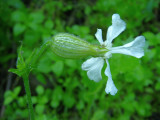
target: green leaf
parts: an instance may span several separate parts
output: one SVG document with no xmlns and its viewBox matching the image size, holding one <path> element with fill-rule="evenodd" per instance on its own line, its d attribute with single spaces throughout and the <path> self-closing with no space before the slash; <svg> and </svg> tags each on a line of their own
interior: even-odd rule
<svg viewBox="0 0 160 120">
<path fill-rule="evenodd" d="M 44 16 L 42 12 L 34 12 L 30 14 L 29 17 L 32 22 L 37 23 L 42 23 L 44 19 Z"/>
<path fill-rule="evenodd" d="M 29 73 L 32 69 L 32 68 L 29 63 L 27 66 L 23 58 L 22 53 L 22 46 L 21 46 L 18 53 L 17 63 L 16 67 L 18 68 L 16 69 L 9 69 L 9 72 L 12 72 L 16 74 L 21 77 L 24 73 L 25 74 L 28 75 Z"/>
<path fill-rule="evenodd" d="M 8 105 L 14 100 L 12 96 L 7 96 L 9 97 L 5 98 L 4 103 L 4 105 Z"/>
<path fill-rule="evenodd" d="M 75 105 L 75 100 L 73 96 L 69 94 L 65 93 L 67 94 L 64 94 L 63 98 L 63 102 L 66 107 L 69 108 L 73 107 L 74 103 Z"/>
<path fill-rule="evenodd" d="M 39 94 L 37 95 L 42 95 L 44 93 L 44 89 L 43 86 L 39 85 L 36 89 L 36 92 Z"/>
<path fill-rule="evenodd" d="M 15 11 L 12 13 L 12 17 L 11 15 L 13 21 L 18 22 L 24 22 L 26 19 L 26 13 L 25 15 L 24 11 L 16 10 L 18 11 Z"/>
<path fill-rule="evenodd" d="M 25 7 L 24 2 L 23 2 L 20 0 L 10 0 L 12 1 L 8 0 L 10 1 L 4 1 L 7 2 L 10 6 L 11 7 L 18 9 L 24 9 Z"/>
<path fill-rule="evenodd" d="M 69 59 L 65 59 L 65 63 L 68 67 L 77 68 L 77 64 L 75 60 Z"/>
<path fill-rule="evenodd" d="M 39 104 L 44 104 L 48 103 L 48 96 L 40 96 L 40 99 L 38 101 Z"/>
<path fill-rule="evenodd" d="M 25 107 L 27 103 L 26 104 L 26 99 L 23 97 L 19 97 L 18 99 L 18 103 L 20 106 L 21 107 Z"/>
<path fill-rule="evenodd" d="M 50 60 L 49 61 L 47 57 L 44 57 L 40 59 L 39 63 L 37 68 L 39 72 L 42 72 L 47 74 L 47 73 L 51 72 L 51 68 L 52 70 L 51 65 L 52 64 Z"/>
<path fill-rule="evenodd" d="M 158 40 L 156 35 L 151 32 L 146 32 L 144 33 L 143 33 L 149 43 L 150 46 L 158 45 L 157 44 L 159 40 Z"/>
<path fill-rule="evenodd" d="M 35 108 L 35 110 L 38 114 L 42 114 L 44 110 L 45 106 L 40 104 L 37 104 Z"/>
<path fill-rule="evenodd" d="M 18 69 L 14 69 L 12 68 L 8 70 L 8 71 L 18 75 L 19 76 L 23 75 L 22 74 L 20 70 Z"/>
<path fill-rule="evenodd" d="M 156 90 L 160 90 L 160 82 L 157 82 L 155 88 Z"/>
<path fill-rule="evenodd" d="M 44 84 L 46 84 L 46 80 L 43 74 L 36 74 L 37 80 Z"/>
<path fill-rule="evenodd" d="M 52 96 L 51 105 L 54 109 L 55 108 L 59 106 L 60 102 L 62 99 L 63 95 L 63 91 L 61 87 L 59 86 L 57 86 L 53 92 Z"/>
<path fill-rule="evenodd" d="M 76 106 L 77 109 L 80 110 L 84 108 L 85 106 L 83 101 L 81 99 Z"/>
<path fill-rule="evenodd" d="M 102 120 L 104 118 L 105 114 L 106 113 L 102 110 L 96 110 L 96 111 L 93 116 L 91 120 Z"/>
<path fill-rule="evenodd" d="M 46 28 L 51 29 L 53 28 L 53 24 L 52 20 L 47 20 L 44 25 L 45 25 Z"/>
<path fill-rule="evenodd" d="M 63 61 L 57 61 L 57 62 L 53 64 L 52 69 L 53 72 L 58 76 L 62 75 L 63 73 L 64 64 Z"/>
<path fill-rule="evenodd" d="M 30 22 L 29 25 L 30 28 L 37 33 L 38 32 L 43 31 L 42 28 L 43 30 L 42 26 L 41 26 L 38 24 L 34 22 Z"/>
<path fill-rule="evenodd" d="M 15 25 L 13 28 L 14 35 L 17 36 L 21 34 L 25 31 L 26 27 L 25 25 L 18 23 L 16 24 Z"/>
<path fill-rule="evenodd" d="M 13 91 L 15 97 L 17 97 L 21 90 L 21 86 L 17 86 Z"/>
<path fill-rule="evenodd" d="M 54 99 L 52 99 L 50 105 L 52 105 L 50 106 L 54 108 L 58 107 L 60 102 L 58 100 Z"/>
<path fill-rule="evenodd" d="M 32 103 L 35 104 L 37 103 L 37 96 L 32 96 L 31 100 L 32 98 Z"/>
<path fill-rule="evenodd" d="M 20 107 L 25 107 L 26 105 L 26 99 L 24 97 L 20 97 L 16 100 L 18 100 L 18 105 L 19 103 Z"/>
<path fill-rule="evenodd" d="M 31 47 L 34 45 L 35 45 L 35 44 L 40 38 L 39 32 L 38 34 L 37 31 L 31 30 L 32 29 L 27 29 L 24 34 L 24 37 L 23 44 Z"/>
<path fill-rule="evenodd" d="M 12 91 L 8 90 L 7 90 L 4 95 L 5 98 L 9 96 L 12 96 Z"/>
<path fill-rule="evenodd" d="M 8 105 L 14 100 L 13 93 L 13 92 L 9 90 L 5 92 L 4 97 L 4 105 Z"/>
<path fill-rule="evenodd" d="M 22 55 L 22 46 L 21 46 L 18 53 L 17 66 L 18 69 L 23 68 L 25 67 L 25 63 Z"/>
</svg>

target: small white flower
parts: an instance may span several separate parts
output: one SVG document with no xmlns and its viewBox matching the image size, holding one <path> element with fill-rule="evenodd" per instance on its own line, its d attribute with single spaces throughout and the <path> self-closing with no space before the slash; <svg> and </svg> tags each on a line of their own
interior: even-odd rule
<svg viewBox="0 0 160 120">
<path fill-rule="evenodd" d="M 101 72 L 105 60 L 107 64 L 107 68 L 105 70 L 105 75 L 108 76 L 108 79 L 105 90 L 107 94 L 115 95 L 117 92 L 118 91 L 114 84 L 110 70 L 110 66 L 108 60 L 111 57 L 112 53 L 119 53 L 133 56 L 137 58 L 142 58 L 140 57 L 144 56 L 144 52 L 143 48 L 145 44 L 145 39 L 143 36 L 139 36 L 137 37 L 131 42 L 122 46 L 116 47 L 112 47 L 112 43 L 113 39 L 117 37 L 119 34 L 125 30 L 126 26 L 125 22 L 122 20 L 120 18 L 119 14 L 113 14 L 112 17 L 112 24 L 108 29 L 106 39 L 106 41 L 103 41 L 102 36 L 102 31 L 101 29 L 97 29 L 97 31 L 95 35 L 97 39 L 102 46 L 106 46 L 104 47 L 109 50 L 103 57 L 97 57 L 95 58 L 93 57 L 89 59 L 82 64 L 82 69 L 87 71 L 87 76 L 88 74 L 89 79 L 93 80 L 97 82 L 101 80 L 102 79 Z"/>
</svg>

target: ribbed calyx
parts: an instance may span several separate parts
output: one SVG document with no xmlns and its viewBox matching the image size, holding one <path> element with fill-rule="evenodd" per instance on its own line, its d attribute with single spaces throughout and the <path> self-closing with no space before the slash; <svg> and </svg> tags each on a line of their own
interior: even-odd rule
<svg viewBox="0 0 160 120">
<path fill-rule="evenodd" d="M 66 58 L 71 58 L 71 59 L 75 58 L 79 59 L 77 58 L 83 58 L 88 56 L 99 57 L 103 57 L 104 55 L 108 50 L 105 48 L 101 46 L 95 45 L 93 45 L 82 39 L 73 35 L 66 33 L 62 33 L 55 35 L 52 39 L 51 46 L 51 50 L 52 48 L 53 52 L 59 56 Z"/>
</svg>

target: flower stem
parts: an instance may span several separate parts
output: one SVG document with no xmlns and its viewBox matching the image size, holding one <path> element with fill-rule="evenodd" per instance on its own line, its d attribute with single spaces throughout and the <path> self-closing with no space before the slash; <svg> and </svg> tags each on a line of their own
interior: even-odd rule
<svg viewBox="0 0 160 120">
<path fill-rule="evenodd" d="M 36 50 L 35 53 L 36 54 L 31 55 L 31 57 L 29 63 L 26 63 L 26 67 L 24 69 L 25 72 L 24 73 L 22 76 L 24 83 L 24 85 L 27 97 L 28 107 L 30 118 L 30 120 L 35 120 L 34 115 L 33 105 L 32 102 L 31 97 L 31 93 L 29 83 L 29 79 L 28 77 L 30 72 L 33 68 L 33 67 L 37 66 L 37 64 L 40 58 L 46 50 L 50 44 L 50 41 L 47 41 L 47 42 L 43 44 L 40 48 L 41 49 Z"/>
<path fill-rule="evenodd" d="M 26 74 L 25 73 L 22 77 L 24 82 L 24 85 L 27 97 L 28 104 L 28 108 L 30 117 L 30 120 L 34 120 L 34 115 L 33 106 L 31 98 L 31 93 L 29 83 L 28 75 Z"/>
<path fill-rule="evenodd" d="M 31 97 L 31 93 L 29 83 L 29 73 L 37 66 L 39 61 L 41 57 L 47 49 L 47 47 L 48 49 L 50 45 L 51 47 L 52 41 L 48 41 L 42 45 L 39 49 L 35 49 L 29 57 L 25 60 L 23 58 L 22 51 L 22 47 L 21 47 L 19 52 L 18 54 L 17 65 L 17 69 L 9 69 L 9 73 L 10 72 L 14 73 L 23 78 L 24 85 L 26 93 L 28 105 L 29 114 L 30 118 L 30 120 L 35 120 L 34 115 L 33 105 L 32 102 Z"/>
<path fill-rule="evenodd" d="M 48 41 L 42 45 L 36 52 L 36 53 L 33 57 L 31 62 L 33 62 L 31 64 L 36 66 L 38 62 L 40 59 L 40 57 L 45 53 L 43 52 L 47 52 L 46 51 L 49 47 L 51 45 L 51 41 Z"/>
</svg>

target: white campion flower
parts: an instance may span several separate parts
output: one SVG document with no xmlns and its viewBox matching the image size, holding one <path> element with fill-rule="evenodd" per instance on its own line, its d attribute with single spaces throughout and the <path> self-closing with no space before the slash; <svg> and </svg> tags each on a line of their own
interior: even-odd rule
<svg viewBox="0 0 160 120">
<path fill-rule="evenodd" d="M 136 37 L 133 41 L 122 46 L 116 47 L 112 47 L 112 43 L 113 39 L 117 37 L 119 34 L 125 30 L 126 26 L 125 22 L 122 20 L 120 18 L 119 14 L 113 14 L 112 17 L 112 24 L 108 29 L 106 39 L 106 41 L 103 41 L 102 36 L 102 31 L 101 29 L 97 29 L 97 31 L 95 35 L 97 39 L 101 45 L 102 46 L 109 50 L 103 57 L 93 57 L 89 59 L 82 64 L 82 69 L 87 71 L 87 76 L 88 74 L 89 79 L 93 80 L 96 82 L 100 81 L 102 79 L 101 72 L 105 60 L 107 64 L 107 68 L 105 70 L 105 75 L 108 76 L 108 79 L 105 90 L 107 94 L 115 95 L 117 92 L 118 91 L 114 84 L 110 70 L 110 66 L 108 60 L 111 57 L 112 53 L 119 53 L 133 56 L 137 58 L 142 58 L 140 57 L 144 56 L 144 52 L 143 48 L 145 44 L 145 40 L 144 36 L 140 36 Z"/>
</svg>

